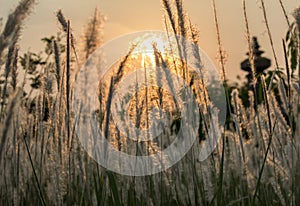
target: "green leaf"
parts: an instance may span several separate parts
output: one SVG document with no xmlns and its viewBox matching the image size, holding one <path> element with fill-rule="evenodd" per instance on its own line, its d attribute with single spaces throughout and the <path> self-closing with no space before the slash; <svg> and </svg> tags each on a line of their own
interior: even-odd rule
<svg viewBox="0 0 300 206">
<path fill-rule="evenodd" d="M 117 187 L 115 180 L 115 178 L 112 172 L 108 171 L 106 173 L 109 179 L 109 183 L 110 189 L 112 193 L 115 205 L 114 203 L 114 205 L 120 206 L 122 205 L 120 199 L 120 198 Z"/>
</svg>

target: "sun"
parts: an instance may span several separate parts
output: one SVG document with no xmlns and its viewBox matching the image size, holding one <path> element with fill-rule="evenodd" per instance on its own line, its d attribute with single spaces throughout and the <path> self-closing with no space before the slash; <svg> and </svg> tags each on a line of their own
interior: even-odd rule
<svg viewBox="0 0 300 206">
<path fill-rule="evenodd" d="M 164 33 L 150 32 L 146 34 L 141 36 L 132 41 L 132 45 L 136 46 L 133 53 L 135 54 L 142 55 L 145 60 L 146 56 L 150 59 L 154 66 L 155 58 L 155 54 L 154 56 L 155 51 L 160 53 L 163 56 L 170 56 L 171 52 L 176 44 L 174 39 L 177 38 L 170 35 Z"/>
<path fill-rule="evenodd" d="M 170 47 L 169 43 L 168 38 L 167 36 L 162 34 L 161 34 L 152 33 L 145 35 L 136 39 L 137 43 L 138 41 L 137 49 L 141 51 L 153 51 L 155 46 L 155 48 L 160 52 L 163 53 L 165 53 L 168 47 Z"/>
</svg>

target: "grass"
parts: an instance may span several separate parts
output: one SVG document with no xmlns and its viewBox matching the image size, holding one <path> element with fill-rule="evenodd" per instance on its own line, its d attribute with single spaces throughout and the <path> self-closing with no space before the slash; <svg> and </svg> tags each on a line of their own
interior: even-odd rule
<svg viewBox="0 0 300 206">
<path fill-rule="evenodd" d="M 88 24 L 82 41 L 83 46 L 78 46 L 74 37 L 70 21 L 65 18 L 61 10 L 57 12 L 57 19 L 62 28 L 59 35 L 44 39 L 45 49 L 42 55 L 28 52 L 21 57 L 18 43 L 25 18 L 29 15 L 35 3 L 31 0 L 22 0 L 10 15 L 0 34 L 0 65 L 2 74 L 0 84 L 1 91 L 0 140 L 0 205 L 194 205 L 297 205 L 300 201 L 300 134 L 299 75 L 295 75 L 299 61 L 299 18 L 295 12 L 295 21 L 289 20 L 283 3 L 279 0 L 285 18 L 289 27 L 288 35 L 282 42 L 286 65 L 282 71 L 279 67 L 265 75 L 256 75 L 251 44 L 251 35 L 248 22 L 246 1 L 242 1 L 247 40 L 249 45 L 249 58 L 255 78 L 254 82 L 260 85 L 258 90 L 249 90 L 245 96 L 242 92 L 244 86 L 232 86 L 226 79 L 226 68 L 221 39 L 221 28 L 218 22 L 217 3 L 212 0 L 220 61 L 222 67 L 221 74 L 225 88 L 228 112 L 225 125 L 216 125 L 218 115 L 212 110 L 213 104 L 209 97 L 204 70 L 199 79 L 194 78 L 186 63 L 190 54 L 200 63 L 199 51 L 195 48 L 191 53 L 187 53 L 187 45 L 180 39 L 175 42 L 175 47 L 171 52 L 178 55 L 182 60 L 173 57 L 165 58 L 156 45 L 153 45 L 153 57 L 156 66 L 162 68 L 158 76 L 168 76 L 171 71 L 182 77 L 192 89 L 199 105 L 199 129 L 196 142 L 183 159 L 172 167 L 160 173 L 141 177 L 125 176 L 108 171 L 95 162 L 84 150 L 75 131 L 78 119 L 74 118 L 74 109 L 71 101 L 74 95 L 74 85 L 80 66 L 102 43 L 104 16 L 96 10 Z M 149 116 L 151 107 L 160 107 L 171 114 L 162 134 L 155 141 L 142 144 L 127 140 L 126 134 L 121 133 L 112 122 L 111 113 L 113 94 L 127 73 L 136 72 L 131 67 L 134 52 L 138 45 L 134 45 L 126 56 L 114 65 L 107 75 L 107 79 L 99 83 L 99 109 L 95 112 L 99 125 L 105 136 L 116 149 L 134 155 L 148 155 L 170 144 L 181 128 L 178 102 L 167 92 L 160 88 L 150 87 L 136 92 L 129 108 L 132 120 L 137 128 L 149 127 Z M 186 13 L 182 1 L 162 0 L 165 28 L 169 35 L 174 34 L 184 37 L 197 44 L 199 34 Z M 216 134 L 220 133 L 222 137 L 214 152 L 204 161 L 198 161 L 200 147 L 211 138 L 209 130 L 214 127 Z M 269 27 L 265 1 L 261 0 L 263 16 L 272 48 L 274 43 Z M 147 85 L 152 81 L 147 69 L 143 68 L 143 80 L 135 79 L 136 89 L 142 81 Z M 159 85 L 163 80 L 168 85 L 176 85 L 177 80 L 170 78 L 156 80 Z M 278 56 L 273 49 L 274 61 Z"/>
</svg>

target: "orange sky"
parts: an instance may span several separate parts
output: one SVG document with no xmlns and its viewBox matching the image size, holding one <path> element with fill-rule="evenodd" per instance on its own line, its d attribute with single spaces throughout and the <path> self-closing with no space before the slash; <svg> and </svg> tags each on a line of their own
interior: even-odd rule
<svg viewBox="0 0 300 206">
<path fill-rule="evenodd" d="M 36 6 L 33 13 L 27 21 L 23 33 L 21 45 L 23 51 L 31 50 L 38 51 L 42 45 L 40 41 L 42 37 L 53 35 L 58 31 L 58 25 L 55 16 L 55 11 L 62 9 L 66 17 L 70 18 L 75 35 L 78 39 L 87 20 L 97 6 L 108 18 L 105 28 L 105 41 L 126 33 L 143 30 L 163 30 L 163 24 L 162 19 L 163 11 L 159 0 L 85 0 L 40 0 Z M 227 53 L 227 65 L 226 67 L 229 79 L 235 79 L 237 74 L 244 75 L 245 73 L 239 70 L 239 66 L 241 61 L 246 58 L 247 45 L 241 0 L 216 0 L 221 36 L 224 48 Z M 200 46 L 215 62 L 216 66 L 219 66 L 216 60 L 217 49 L 217 45 L 211 0 L 186 0 L 184 4 L 187 12 L 191 18 L 192 22 L 197 25 L 200 31 Z M 287 25 L 285 20 L 278 0 L 265 0 L 268 18 L 280 66 L 284 67 L 283 55 L 281 43 L 281 39 L 285 36 Z M 258 36 L 259 43 L 266 52 L 264 55 L 273 59 L 270 45 L 259 0 L 247 0 L 247 5 L 249 20 L 251 34 Z M 17 5 L 18 0 L 0 0 L 0 17 L 6 18 L 7 14 Z M 290 20 L 293 20 L 291 16 L 293 9 L 300 4 L 298 0 L 282 0 L 289 15 Z"/>
</svg>

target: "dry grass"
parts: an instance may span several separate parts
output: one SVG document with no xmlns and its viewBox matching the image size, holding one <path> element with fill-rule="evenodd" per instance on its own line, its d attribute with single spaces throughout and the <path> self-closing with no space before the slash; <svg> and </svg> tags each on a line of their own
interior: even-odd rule
<svg viewBox="0 0 300 206">
<path fill-rule="evenodd" d="M 174 58 L 165 59 L 153 44 L 153 48 L 156 65 L 161 67 L 166 74 L 172 70 L 184 79 L 193 90 L 196 97 L 199 102 L 200 126 L 197 142 L 182 160 L 171 168 L 158 174 L 142 177 L 132 177 L 115 174 L 98 165 L 83 149 L 75 132 L 76 119 L 74 118 L 72 105 L 73 85 L 80 62 L 77 57 L 75 40 L 73 36 L 70 22 L 66 19 L 61 10 L 56 14 L 64 33 L 63 38 L 55 37 L 48 41 L 49 53 L 39 61 L 39 57 L 29 53 L 23 57 L 19 56 L 18 41 L 23 22 L 34 4 L 33 0 L 22 0 L 9 17 L 0 36 L 0 64 L 4 79 L 1 83 L 0 150 L 0 205 L 186 205 L 297 205 L 300 201 L 300 152 L 299 77 L 292 76 L 290 54 L 285 50 L 287 77 L 284 73 L 279 76 L 274 72 L 269 83 L 264 77 L 260 77 L 262 95 L 261 104 L 257 102 L 258 95 L 248 91 L 250 106 L 245 108 L 238 88 L 231 89 L 228 84 L 224 84 L 228 93 L 228 106 L 230 108 L 225 127 L 219 128 L 216 123 L 218 115 L 210 109 L 214 106 L 208 96 L 204 71 L 200 79 L 194 79 L 185 62 Z M 142 145 L 128 141 L 111 122 L 112 95 L 126 72 L 130 71 L 129 66 L 133 47 L 128 54 L 117 66 L 108 83 L 99 86 L 99 110 L 95 112 L 99 120 L 99 126 L 114 146 L 122 151 L 134 154 L 148 154 L 170 143 L 176 132 L 171 121 L 167 126 L 163 134 L 159 137 L 157 142 Z M 186 14 L 181 0 L 162 0 L 165 16 L 165 26 L 167 31 L 191 40 L 197 45 L 199 35 Z M 132 109 L 136 128 L 148 125 L 148 112 L 153 104 L 169 109 L 178 107 L 165 91 L 155 88 L 148 88 L 135 94 L 135 104 Z M 101 42 L 103 21 L 96 11 L 88 25 L 79 59 L 86 59 Z M 198 155 L 202 144 L 210 138 L 208 131 L 210 127 L 215 127 L 215 133 L 222 133 L 222 140 L 216 149 L 205 161 L 199 162 Z M 215 1 L 213 1 L 217 37 L 224 81 L 227 81 Z M 254 76 L 255 67 L 250 41 L 251 37 L 245 1 L 243 5 L 246 35 L 249 45 L 249 56 Z M 199 49 L 187 54 L 185 44 L 177 40 L 176 45 L 181 60 L 187 60 L 187 55 L 191 55 L 200 62 Z M 26 94 L 25 86 L 36 77 L 37 88 Z M 268 32 L 267 14 L 264 1 L 261 0 L 264 18 Z M 174 79 L 168 79 L 168 86 L 176 83 Z M 274 43 L 269 31 L 270 45 Z M 299 11 L 295 17 L 299 24 Z M 288 24 L 284 6 L 280 0 Z M 146 75 L 145 82 L 150 81 Z"/>
</svg>

